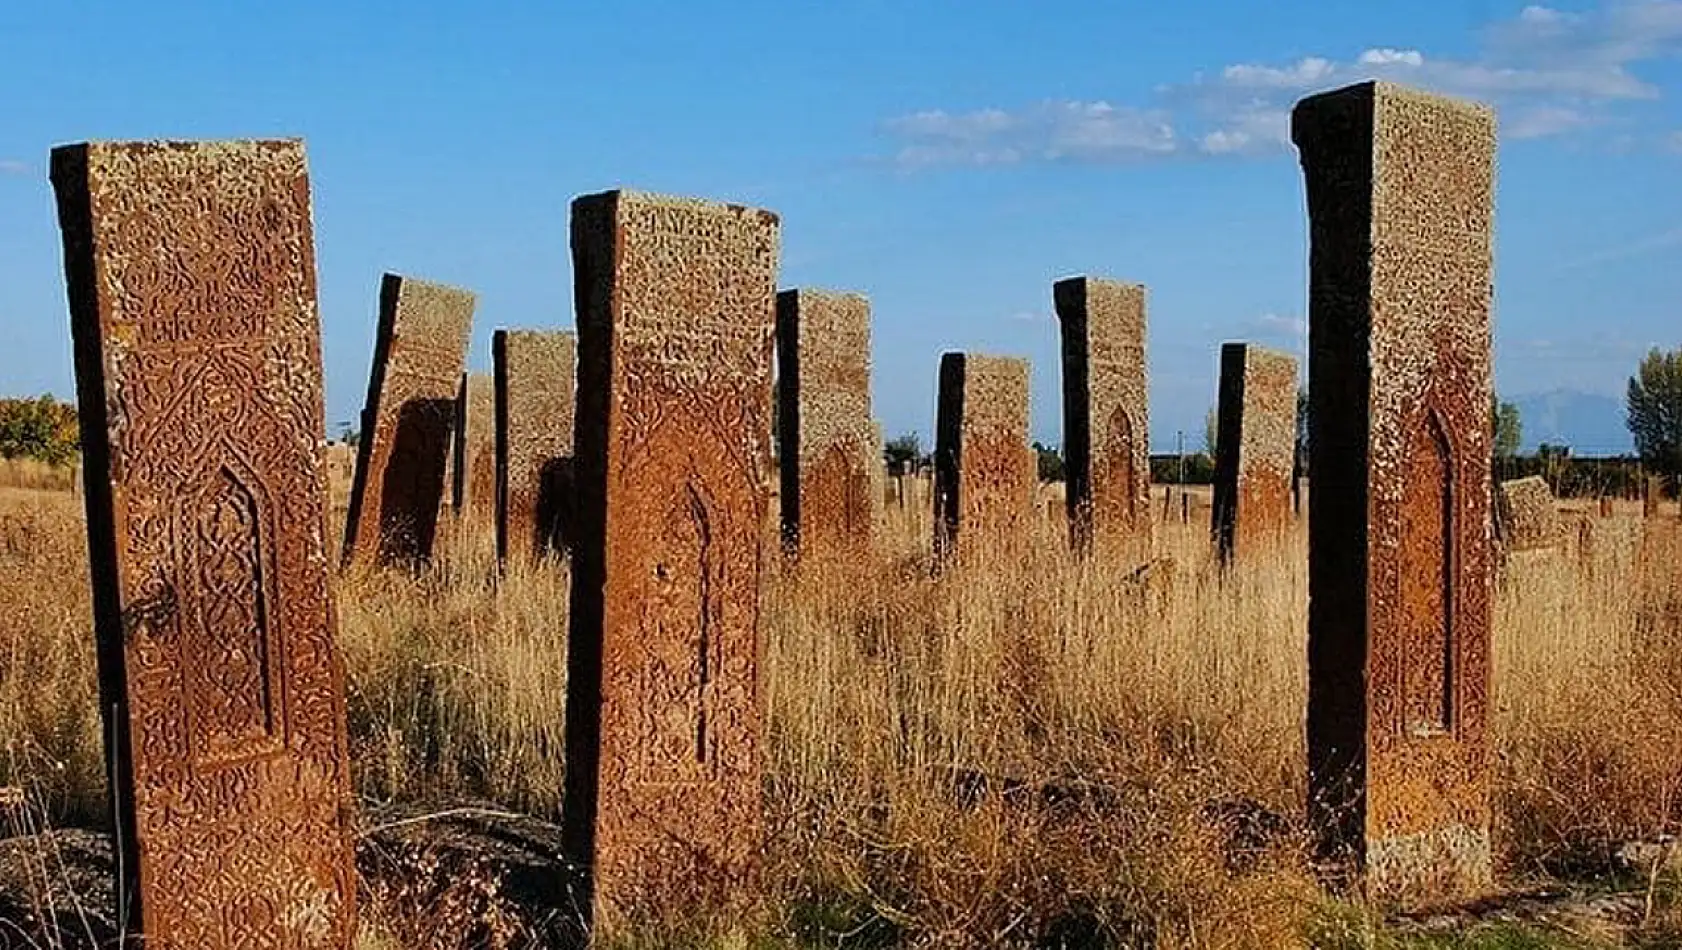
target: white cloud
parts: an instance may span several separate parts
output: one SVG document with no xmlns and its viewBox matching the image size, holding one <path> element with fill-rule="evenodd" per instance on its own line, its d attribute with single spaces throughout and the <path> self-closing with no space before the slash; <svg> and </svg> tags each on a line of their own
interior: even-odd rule
<svg viewBox="0 0 1682 950">
<path fill-rule="evenodd" d="M 1244 332 L 1264 337 L 1287 338 L 1297 341 L 1305 340 L 1308 334 L 1308 326 L 1306 318 L 1302 316 L 1291 316 L 1272 313 L 1265 313 L 1244 323 Z"/>
<path fill-rule="evenodd" d="M 956 114 L 934 109 L 896 118 L 886 123 L 886 131 L 903 142 L 894 159 L 899 166 L 911 168 L 939 165 L 1000 165 L 1026 161 L 1119 162 L 1172 154 L 1180 145 L 1165 113 L 1115 106 L 1103 101 L 1052 101 L 1014 112 L 992 108 Z"/>
<path fill-rule="evenodd" d="M 32 170 L 29 164 L 20 160 L 6 159 L 0 159 L 0 176 L 21 176 L 30 174 Z"/>
<path fill-rule="evenodd" d="M 995 165 L 1043 161 L 1120 162 L 1193 155 L 1241 156 L 1283 152 L 1289 149 L 1289 111 L 1294 102 L 1308 93 L 1371 79 L 1387 80 L 1493 104 L 1500 114 L 1502 134 L 1509 139 L 1559 138 L 1629 117 L 1629 111 L 1662 96 L 1660 88 L 1637 74 L 1644 65 L 1682 53 L 1682 0 L 1604 0 L 1599 7 L 1579 14 L 1534 4 L 1485 28 L 1475 56 L 1442 58 L 1420 49 L 1372 45 L 1343 60 L 1318 54 L 1283 63 L 1237 63 L 1187 81 L 1159 85 L 1146 105 L 1121 105 L 1102 100 L 1048 102 L 1017 109 L 990 108 L 961 113 L 923 111 L 888 121 L 884 131 L 899 144 L 895 162 L 903 167 L 962 164 Z M 1682 149 L 1682 132 L 1670 140 Z"/>
<path fill-rule="evenodd" d="M 1401 50 L 1385 48 L 1373 48 L 1365 51 L 1358 57 L 1357 62 L 1362 65 L 1373 66 L 1400 65 L 1417 67 L 1423 65 L 1424 59 L 1423 54 L 1416 50 Z"/>
<path fill-rule="evenodd" d="M 1560 106 L 1539 106 L 1517 112 L 1503 119 L 1500 128 L 1502 134 L 1515 139 L 1539 138 L 1567 133 L 1595 124 L 1597 120 L 1579 109 Z"/>
</svg>

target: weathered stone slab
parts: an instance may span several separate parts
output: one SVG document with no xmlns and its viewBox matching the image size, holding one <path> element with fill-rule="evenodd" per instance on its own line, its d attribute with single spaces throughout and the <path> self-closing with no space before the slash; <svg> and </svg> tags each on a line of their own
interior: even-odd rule
<svg viewBox="0 0 1682 950">
<path fill-rule="evenodd" d="M 1095 544 L 1139 562 L 1149 557 L 1153 524 L 1150 512 L 1150 484 L 1146 338 L 1146 289 L 1140 285 L 1076 276 L 1054 284 L 1054 302 L 1061 325 L 1067 509 L 1072 543 L 1083 552 Z"/>
<path fill-rule="evenodd" d="M 979 551 L 998 553 L 1000 548 L 1018 541 L 1031 523 L 1033 493 L 1037 482 L 1029 440 L 1029 365 L 1027 360 L 950 352 L 941 357 L 934 480 L 935 550 L 941 557 L 960 553 L 959 537 L 975 539 L 962 543 Z"/>
<path fill-rule="evenodd" d="M 387 273 L 382 280 L 379 319 L 369 387 L 361 419 L 361 435 L 344 539 L 343 562 L 403 563 L 430 558 L 444 482 L 445 458 L 450 449 L 456 400 L 464 368 L 476 297 L 468 291 Z"/>
<path fill-rule="evenodd" d="M 545 554 L 564 554 L 568 546 L 573 498 L 574 380 L 577 344 L 575 333 L 563 331 L 497 331 L 493 338 L 496 420 L 497 546 L 499 559 L 530 559 Z"/>
<path fill-rule="evenodd" d="M 495 406 L 494 375 L 482 373 L 465 373 L 458 391 L 451 463 L 453 508 L 459 514 L 488 522 L 494 517 L 496 465 Z"/>
<path fill-rule="evenodd" d="M 1559 514 L 1555 497 L 1548 483 L 1540 476 L 1529 477 L 1501 482 L 1498 489 L 1496 522 L 1500 539 L 1507 550 L 1522 551 L 1565 547 L 1575 528 L 1568 527 Z"/>
<path fill-rule="evenodd" d="M 872 529 L 872 539 L 873 543 L 882 536 L 886 526 L 885 522 L 887 503 L 887 469 L 885 457 L 885 437 L 882 425 L 879 421 L 871 420 L 870 472 Z"/>
<path fill-rule="evenodd" d="M 874 455 L 870 391 L 870 305 L 864 296 L 802 289 L 777 294 L 778 410 L 781 528 L 785 548 L 806 557 L 854 557 L 870 548 L 873 536 L 872 473 L 881 455 Z"/>
<path fill-rule="evenodd" d="M 769 501 L 771 380 L 779 226 L 773 213 L 739 206 L 617 190 L 580 198 L 573 203 L 572 236 L 578 325 L 577 542 L 573 556 L 564 821 L 571 854 L 590 868 L 590 892 L 580 902 L 602 928 L 645 913 L 723 912 L 753 900 L 762 832 L 757 644 L 759 587 Z"/>
<path fill-rule="evenodd" d="M 1293 138 L 1302 154 L 1311 224 L 1310 343 L 1311 444 L 1309 713 L 1310 812 L 1328 857 L 1360 861 L 1374 893 L 1430 897 L 1481 890 L 1490 880 L 1489 656 L 1493 569 L 1490 508 L 1490 317 L 1494 120 L 1490 110 L 1381 83 L 1366 83 L 1302 100 L 1293 114 Z"/>
<path fill-rule="evenodd" d="M 1296 436 L 1297 363 L 1290 355 L 1244 343 L 1228 343 L 1222 347 L 1216 467 L 1213 494 L 1212 530 L 1222 562 L 1272 549 L 1288 537 L 1293 518 L 1292 489 Z"/>
<path fill-rule="evenodd" d="M 309 182 L 302 142 L 100 143 L 56 148 L 52 160 L 74 337 L 102 701 L 126 930 L 152 947 L 350 947 L 355 933 L 355 883 L 349 837 L 352 809 L 342 680 L 329 578 L 325 431 Z"/>
</svg>

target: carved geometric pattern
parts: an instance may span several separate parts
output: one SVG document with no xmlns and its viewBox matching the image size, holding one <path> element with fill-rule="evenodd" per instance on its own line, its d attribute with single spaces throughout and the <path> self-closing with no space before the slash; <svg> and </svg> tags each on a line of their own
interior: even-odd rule
<svg viewBox="0 0 1682 950">
<path fill-rule="evenodd" d="M 997 554 L 1000 547 L 1020 542 L 1031 515 L 1036 476 L 1028 439 L 1029 367 L 1027 360 L 947 352 L 941 360 L 935 463 L 935 546 L 941 556 L 961 555 L 962 549 Z"/>
<path fill-rule="evenodd" d="M 589 866 L 587 910 L 600 933 L 646 913 L 739 907 L 753 902 L 761 829 L 757 646 L 759 581 L 769 512 L 770 399 L 778 225 L 775 215 L 754 209 L 631 192 L 611 192 L 575 200 L 572 223 L 578 338 L 576 497 L 568 693 L 566 839 Z"/>
<path fill-rule="evenodd" d="M 877 504 L 870 496 L 882 454 L 874 448 L 876 433 L 871 417 L 870 384 L 870 307 L 863 295 L 789 289 L 776 297 L 779 371 L 779 418 L 782 533 L 786 543 L 804 556 L 853 557 L 871 548 Z"/>
<path fill-rule="evenodd" d="M 1147 368 L 1145 351 L 1146 293 L 1144 286 L 1082 276 L 1060 280 L 1053 287 L 1054 304 L 1060 322 L 1066 459 L 1066 502 L 1072 545 L 1084 552 L 1096 545 L 1130 562 L 1148 559 L 1151 549 Z"/>
<path fill-rule="evenodd" d="M 1436 899 L 1482 890 L 1490 878 L 1489 646 L 1493 563 L 1490 509 L 1490 318 L 1495 130 L 1490 110 L 1381 83 L 1367 83 L 1302 100 L 1293 116 L 1293 137 L 1301 151 L 1310 211 L 1310 415 L 1311 423 L 1309 703 L 1310 812 L 1327 857 L 1361 861 L 1370 892 Z"/>
<path fill-rule="evenodd" d="M 1246 551 L 1260 552 L 1281 542 L 1291 522 L 1291 485 L 1295 456 L 1297 364 L 1291 356 L 1245 343 L 1228 343 L 1222 347 L 1215 474 L 1212 511 L 1212 529 L 1220 557 L 1226 562 Z"/>
<path fill-rule="evenodd" d="M 469 291 L 387 273 L 382 280 L 379 317 L 369 387 L 362 415 L 356 467 L 345 530 L 343 562 L 407 563 L 430 558 L 445 481 L 446 459 L 451 450 L 455 413 L 477 298 Z"/>
<path fill-rule="evenodd" d="M 496 331 L 493 338 L 496 421 L 497 534 L 499 558 L 529 559 L 539 554 L 565 553 L 572 511 L 572 461 L 574 434 L 574 367 L 576 359 L 576 336 L 569 331 Z"/>
<path fill-rule="evenodd" d="M 335 645 L 326 535 L 327 476 L 309 186 L 301 142 L 109 143 L 57 148 L 52 173 L 63 236 L 89 494 L 86 499 L 106 735 L 127 927 L 149 946 L 189 948 L 348 948 L 355 933 L 355 881 L 349 846 L 350 790 L 341 669 Z"/>
</svg>

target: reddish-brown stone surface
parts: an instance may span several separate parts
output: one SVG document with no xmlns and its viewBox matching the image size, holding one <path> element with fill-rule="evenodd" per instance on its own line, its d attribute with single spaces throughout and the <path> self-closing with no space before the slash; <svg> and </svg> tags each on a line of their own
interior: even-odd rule
<svg viewBox="0 0 1682 950">
<path fill-rule="evenodd" d="M 575 333 L 563 331 L 497 331 L 493 338 L 496 420 L 497 547 L 499 559 L 525 558 L 566 551 L 572 507 L 572 463 L 574 428 L 574 373 L 577 345 Z"/>
<path fill-rule="evenodd" d="M 474 295 L 467 291 L 387 273 L 382 280 L 378 329 L 368 392 L 361 418 L 361 431 L 343 550 L 343 561 L 412 562 L 430 557 L 444 485 L 445 458 L 450 449 L 455 406 L 465 362 L 475 303 Z"/>
<path fill-rule="evenodd" d="M 302 142 L 107 143 L 59 147 L 53 159 L 75 349 L 100 676 L 121 873 L 130 933 L 152 948 L 349 948 L 355 929 L 350 790 L 342 680 L 329 582 L 326 452 L 309 184 Z"/>
<path fill-rule="evenodd" d="M 881 455 L 874 450 L 870 392 L 870 306 L 865 296 L 802 290 L 788 290 L 777 295 L 778 398 L 781 528 L 785 546 L 805 557 L 855 557 L 872 544 L 875 510 L 871 497 L 875 467 Z"/>
<path fill-rule="evenodd" d="M 578 325 L 577 544 L 574 551 L 567 710 L 565 831 L 572 856 L 590 868 L 591 891 L 580 903 L 609 932 L 628 916 L 690 908 L 715 913 L 752 901 L 762 832 L 760 731 L 757 654 L 759 590 L 769 498 L 772 356 L 779 229 L 775 214 L 739 206 L 621 191 L 578 198 L 573 204 L 572 235 Z"/>
<path fill-rule="evenodd" d="M 961 353 L 944 353 L 940 367 L 934 494 L 936 551 L 946 557 L 968 549 L 995 554 L 1020 539 L 1032 521 L 1032 502 L 1036 480 L 1028 437 L 1029 367 L 1027 360 Z"/>
<path fill-rule="evenodd" d="M 457 514 L 488 522 L 494 515 L 496 456 L 494 377 L 484 373 L 465 373 L 462 378 L 456 405 L 456 425 L 453 431 L 451 466 L 451 485 L 453 506 Z"/>
<path fill-rule="evenodd" d="M 1081 551 L 1097 546 L 1141 563 L 1151 555 L 1151 532 L 1146 335 L 1146 291 L 1144 286 L 1076 276 L 1054 284 L 1054 302 L 1061 326 L 1066 469 L 1066 502 L 1072 542 Z"/>
<path fill-rule="evenodd" d="M 1216 467 L 1213 491 L 1212 530 L 1222 561 L 1267 551 L 1286 538 L 1292 522 L 1292 481 L 1296 440 L 1297 361 L 1289 355 L 1244 343 L 1229 343 L 1222 347 Z"/>
<path fill-rule="evenodd" d="M 1477 891 L 1490 881 L 1489 655 L 1493 566 L 1490 507 L 1490 316 L 1494 121 L 1490 110 L 1381 83 L 1368 83 L 1305 99 L 1296 108 L 1292 124 L 1306 178 L 1311 227 L 1310 348 L 1313 489 L 1310 494 L 1310 812 L 1331 855 L 1360 861 L 1373 891 L 1423 897 Z"/>
</svg>

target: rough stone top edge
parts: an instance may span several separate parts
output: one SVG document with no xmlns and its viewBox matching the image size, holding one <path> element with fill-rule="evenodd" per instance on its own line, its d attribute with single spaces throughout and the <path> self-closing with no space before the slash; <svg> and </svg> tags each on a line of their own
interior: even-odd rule
<svg viewBox="0 0 1682 950">
<path fill-rule="evenodd" d="M 696 197 L 665 194 L 642 190 L 621 188 L 581 195 L 573 199 L 574 208 L 603 203 L 623 203 L 684 209 L 701 212 L 759 217 L 763 221 L 774 226 L 780 226 L 780 217 L 776 212 L 743 204 Z"/>
<path fill-rule="evenodd" d="M 384 273 L 382 280 L 396 280 L 400 291 L 411 287 L 428 291 L 461 297 L 470 303 L 475 303 L 478 297 L 474 291 L 457 286 L 410 276 L 388 271 Z"/>
<path fill-rule="evenodd" d="M 493 330 L 493 336 L 500 335 L 509 338 L 519 337 L 552 339 L 569 338 L 576 340 L 577 334 L 576 329 L 535 327 L 499 327 Z"/>
<path fill-rule="evenodd" d="M 269 150 L 281 148 L 305 150 L 305 138 L 289 137 L 241 139 L 216 139 L 90 140 L 59 144 L 51 148 L 51 154 L 84 150 L 91 152 L 148 151 L 230 151 Z"/>
<path fill-rule="evenodd" d="M 1031 368 L 1031 360 L 1026 357 L 998 356 L 967 351 L 953 351 L 942 354 L 943 363 L 947 358 L 956 357 L 962 359 L 966 371 L 979 370 L 990 372 L 1009 371 L 1019 371 L 1027 375 Z"/>
<path fill-rule="evenodd" d="M 1141 282 L 1135 282 L 1097 276 L 1081 274 L 1056 279 L 1053 283 L 1054 293 L 1057 288 L 1066 286 L 1088 288 L 1092 287 L 1134 291 L 1142 293 L 1147 290 L 1146 285 Z"/>
<path fill-rule="evenodd" d="M 1457 112 L 1478 117 L 1494 124 L 1494 107 L 1479 101 L 1457 98 L 1384 80 L 1369 80 L 1312 94 L 1297 101 L 1292 110 L 1293 140 L 1300 140 L 1300 123 L 1311 122 L 1322 109 L 1334 109 L 1351 100 L 1369 100 L 1375 110 L 1385 103 L 1413 103 Z"/>
<path fill-rule="evenodd" d="M 1250 341 L 1237 340 L 1223 342 L 1221 348 L 1223 353 L 1232 348 L 1238 348 L 1243 350 L 1247 358 L 1252 357 L 1264 360 L 1283 361 L 1288 361 L 1294 364 L 1298 362 L 1298 358 L 1294 353 L 1276 348 L 1264 346 Z"/>
<path fill-rule="evenodd" d="M 811 287 L 792 287 L 781 289 L 776 293 L 779 298 L 787 297 L 793 299 L 811 298 L 815 300 L 830 302 L 857 302 L 869 307 L 870 298 L 862 292 L 852 291 L 845 291 Z"/>
</svg>

